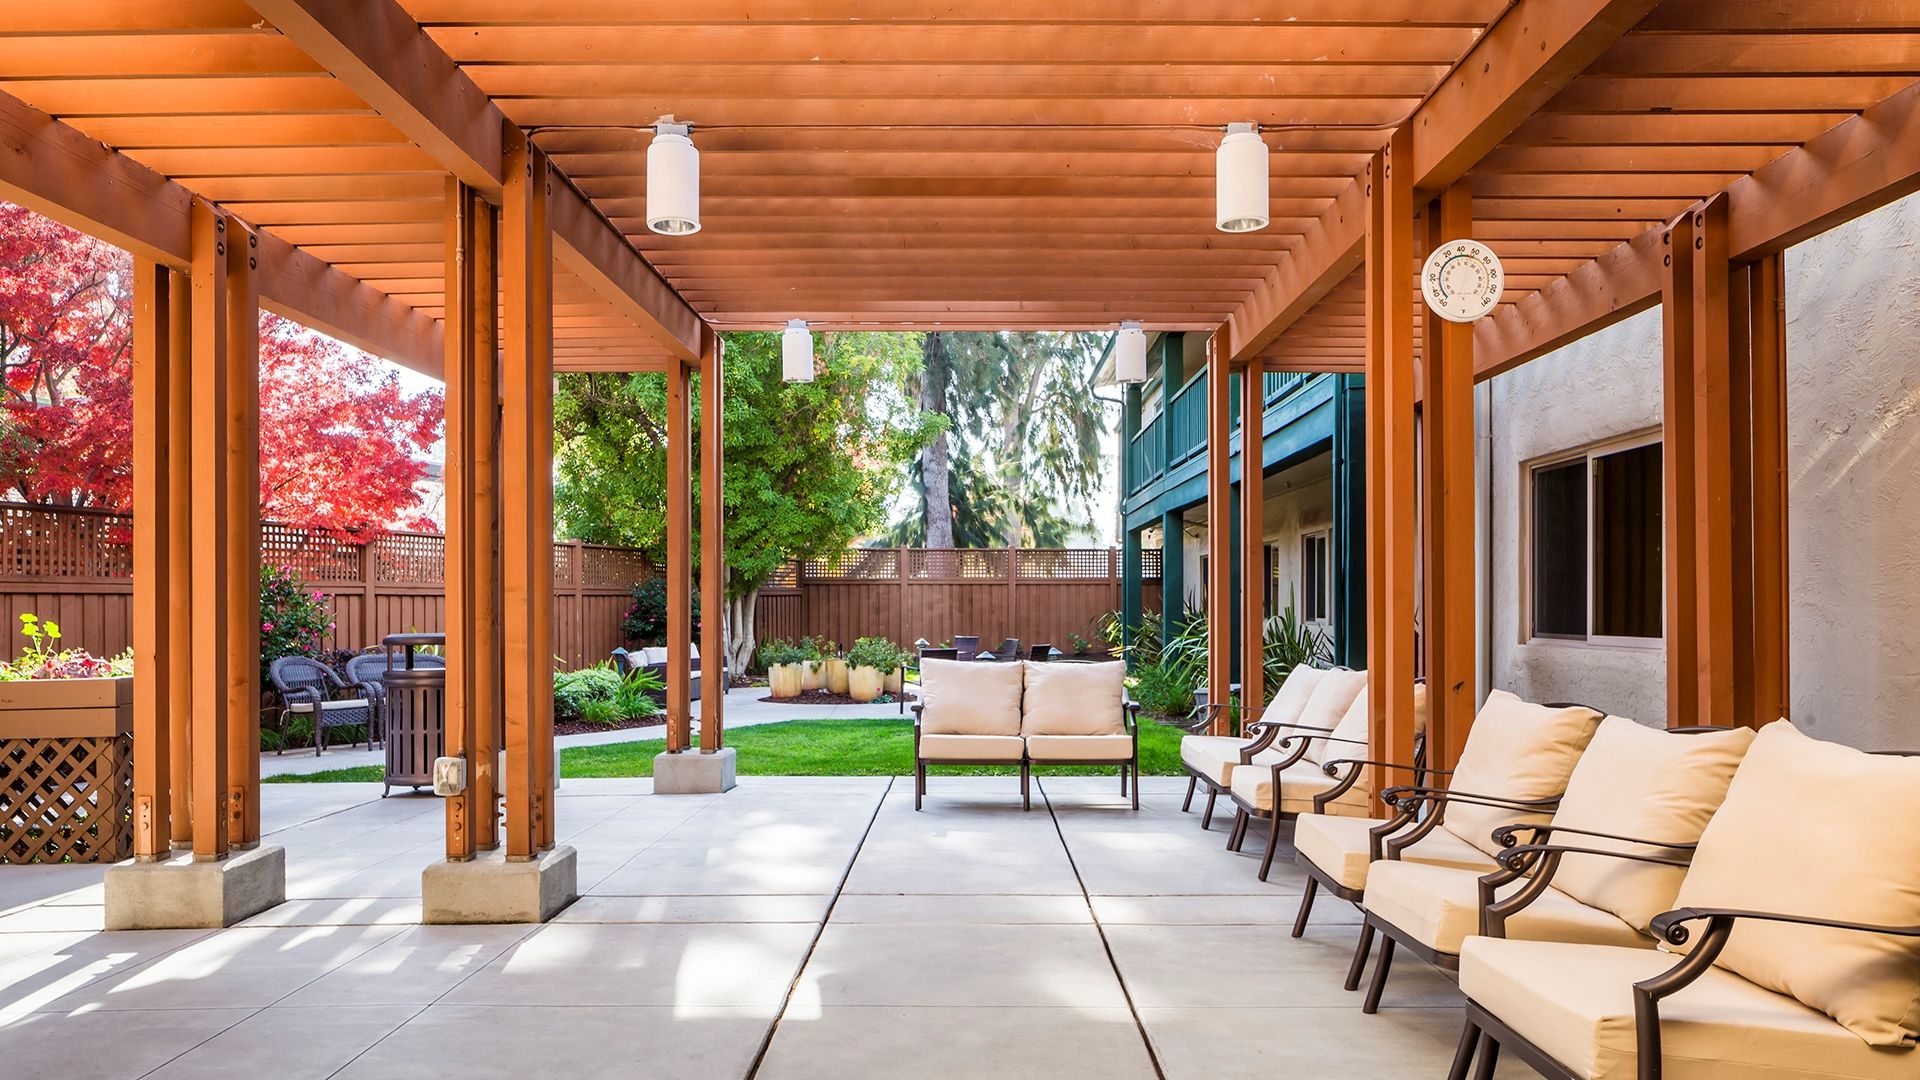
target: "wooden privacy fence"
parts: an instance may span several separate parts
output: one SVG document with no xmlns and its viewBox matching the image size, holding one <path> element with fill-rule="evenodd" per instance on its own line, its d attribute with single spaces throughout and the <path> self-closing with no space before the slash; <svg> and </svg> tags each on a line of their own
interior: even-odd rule
<svg viewBox="0 0 1920 1080">
<path fill-rule="evenodd" d="M 19 615 L 28 611 L 61 624 L 63 645 L 110 656 L 131 645 L 132 517 L 113 512 L 0 503 L 0 633 L 13 638 L 1 651 L 15 654 L 23 641 L 16 636 Z M 364 546 L 345 542 L 326 533 L 274 523 L 262 523 L 262 564 L 290 568 L 313 590 L 328 594 L 335 624 L 332 647 L 356 650 L 373 645 L 389 633 L 444 630 L 445 537 L 438 534 L 387 532 Z M 631 603 L 631 586 L 653 574 L 652 567 L 638 550 L 562 541 L 553 545 L 555 581 L 554 654 L 566 668 L 604 659 L 624 638 L 619 624 Z"/>
<path fill-rule="evenodd" d="M 937 643 L 962 635 L 979 635 L 984 649 L 993 649 L 1005 637 L 1019 637 L 1025 646 L 1046 642 L 1071 654 L 1073 634 L 1088 640 L 1095 651 L 1105 650 L 1099 634 L 1101 616 L 1120 607 L 1119 553 L 1114 549 L 964 549 L 859 548 L 785 567 L 760 593 L 754 614 L 758 639 L 819 636 L 847 645 L 861 636 L 881 636 L 905 646 L 920 638 Z"/>
</svg>

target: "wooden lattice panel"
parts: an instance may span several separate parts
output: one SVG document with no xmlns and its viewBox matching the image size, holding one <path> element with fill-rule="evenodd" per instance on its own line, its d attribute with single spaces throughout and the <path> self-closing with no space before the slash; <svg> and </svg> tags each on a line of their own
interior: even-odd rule
<svg viewBox="0 0 1920 1080">
<path fill-rule="evenodd" d="M 817 580 L 866 580 L 898 578 L 900 570 L 900 551 L 896 548 L 877 548 L 873 549 L 851 549 L 820 558 L 805 560 L 801 572 L 804 577 Z"/>
<path fill-rule="evenodd" d="M 1142 549 L 1141 554 L 1141 579 L 1160 579 L 1163 575 L 1163 551 L 1159 549 Z"/>
<path fill-rule="evenodd" d="M 261 529 L 261 556 L 263 565 L 290 569 L 308 583 L 358 582 L 361 576 L 361 549 L 322 533 L 274 523 L 263 523 Z"/>
<path fill-rule="evenodd" d="M 1008 552 L 1004 549 L 911 549 L 909 561 L 910 576 L 916 579 L 1003 579 L 1007 576 Z"/>
<path fill-rule="evenodd" d="M 1107 549 L 1021 549 L 1016 552 L 1016 573 L 1019 578 L 1027 580 L 1102 579 L 1110 577 L 1111 555 Z"/>
<path fill-rule="evenodd" d="M 381 536 L 372 543 L 376 581 L 413 584 L 443 584 L 445 574 L 445 537 L 437 534 L 394 533 Z"/>
<path fill-rule="evenodd" d="M 579 550 L 581 565 L 581 586 L 588 588 L 611 588 L 626 589 L 637 583 L 653 576 L 653 568 L 643 554 L 636 550 L 595 545 L 582 545 Z"/>
<path fill-rule="evenodd" d="M 554 581 L 558 584 L 569 585 L 574 584 L 574 547 L 569 544 L 554 544 L 552 552 Z"/>
<path fill-rule="evenodd" d="M 107 737 L 13 739 L 0 741 L 0 863 L 117 862 L 131 855 L 131 765 L 130 738 L 123 735 Z"/>
<path fill-rule="evenodd" d="M 131 518 L 125 515 L 72 509 L 53 510 L 11 504 L 0 506 L 0 571 L 11 577 L 52 577 L 70 579 L 130 577 L 132 572 Z"/>
</svg>

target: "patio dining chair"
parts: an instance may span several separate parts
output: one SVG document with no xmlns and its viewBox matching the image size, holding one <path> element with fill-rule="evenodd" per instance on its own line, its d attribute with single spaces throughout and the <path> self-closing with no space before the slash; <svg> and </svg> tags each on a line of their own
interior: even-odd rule
<svg viewBox="0 0 1920 1080">
<path fill-rule="evenodd" d="M 1366 681 L 1364 673 L 1299 665 L 1292 670 L 1262 714 L 1261 722 L 1246 726 L 1243 738 L 1194 734 L 1183 737 L 1180 746 L 1182 765 L 1190 779 L 1181 812 L 1188 812 L 1199 785 L 1206 785 L 1207 799 L 1201 822 L 1203 829 L 1210 829 L 1217 798 L 1229 791 L 1233 774 L 1242 766 L 1265 766 L 1295 758 L 1304 745 L 1275 746 L 1284 737 L 1310 729 L 1329 735 Z M 1199 731 L 1215 711 L 1232 707 L 1230 702 L 1196 705 L 1191 728 Z M 1321 694 L 1322 683 L 1332 679 L 1331 685 Z"/>
<path fill-rule="evenodd" d="M 1493 933 L 1525 939 L 1651 948 L 1655 941 L 1646 933 L 1654 916 L 1671 907 L 1688 857 L 1721 801 L 1754 736 L 1750 728 L 1654 729 L 1622 717 L 1605 718 L 1574 762 L 1550 821 L 1511 821 L 1483 834 L 1454 825 L 1455 835 L 1504 861 L 1491 872 L 1387 859 L 1371 867 L 1365 892 L 1365 923 L 1381 935 L 1377 963 L 1362 1011 L 1376 1012 L 1396 947 L 1404 947 L 1435 966 L 1456 970 L 1462 941 L 1476 934 Z M 1449 791 L 1402 798 L 1403 812 L 1419 806 L 1436 818 L 1499 804 L 1501 799 L 1472 797 L 1457 772 Z M 1522 837 L 1648 857 L 1614 860 L 1570 846 L 1516 862 L 1505 857 Z M 1463 755 L 1462 768 L 1482 764 Z"/>
<path fill-rule="evenodd" d="M 1735 1077 L 1806 1080 L 1818 1077 L 1892 1078 L 1920 1076 L 1920 860 L 1912 857 L 1912 823 L 1920 818 L 1920 755 L 1871 753 L 1810 738 L 1783 719 L 1755 736 L 1686 863 L 1636 848 L 1604 846 L 1580 833 L 1513 847 L 1500 856 L 1510 869 L 1559 861 L 1562 876 L 1577 858 L 1597 866 L 1611 858 L 1646 867 L 1662 878 L 1681 875 L 1670 909 L 1647 922 L 1661 949 L 1516 939 L 1511 915 L 1462 942 L 1459 971 L 1467 1014 L 1450 1080 L 1491 1077 L 1504 1050 L 1553 1080 L 1718 1080 Z"/>
<path fill-rule="evenodd" d="M 1020 660 L 1021 639 L 1008 637 L 1004 639 L 993 655 L 1003 660 Z"/>
<path fill-rule="evenodd" d="M 291 716 L 311 716 L 313 724 L 316 757 L 324 752 L 327 730 L 345 727 L 365 727 L 370 748 L 375 707 L 361 687 L 347 685 L 330 667 L 308 656 L 289 656 L 274 660 L 269 666 L 269 679 L 280 702 L 282 749 L 286 732 L 286 719 Z"/>
<path fill-rule="evenodd" d="M 1028 659 L 1034 662 L 1050 662 L 1053 648 L 1051 643 L 1034 644 L 1029 650 Z"/>
</svg>

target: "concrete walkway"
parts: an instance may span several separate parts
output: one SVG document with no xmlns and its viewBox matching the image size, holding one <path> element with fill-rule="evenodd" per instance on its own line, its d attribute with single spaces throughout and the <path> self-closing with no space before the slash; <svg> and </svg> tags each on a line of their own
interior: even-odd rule
<svg viewBox="0 0 1920 1080">
<path fill-rule="evenodd" d="M 902 717 L 898 703 L 859 705 L 798 705 L 760 701 L 769 691 L 765 687 L 729 689 L 725 700 L 727 729 L 798 719 L 860 719 Z M 261 760 L 262 776 L 286 774 L 306 775 L 318 772 L 362 766 L 379 766 L 384 762 L 382 749 L 332 748 L 317 756 L 310 750 L 290 750 L 284 754 L 263 753 Z M 628 742 L 665 741 L 665 726 L 646 727 L 557 736 L 556 741 L 562 748 Z M 697 719 L 701 712 L 696 702 L 693 714 Z"/>
<path fill-rule="evenodd" d="M 1305 939 L 1287 936 L 1303 878 L 1283 863 L 1269 885 L 1255 881 L 1259 830 L 1238 855 L 1179 808 L 1180 782 L 1149 778 L 1141 812 L 1128 812 L 1110 779 L 1041 778 L 1033 812 L 1022 812 L 1009 778 L 934 778 L 926 813 L 914 813 L 908 779 L 747 778 L 727 796 L 651 796 L 647 780 L 568 781 L 555 807 L 563 841 L 578 848 L 582 898 L 548 926 L 420 927 L 419 872 L 441 849 L 442 805 L 429 795 L 369 799 L 365 785 L 284 785 L 264 789 L 269 841 L 287 848 L 289 903 L 226 932 L 102 933 L 98 867 L 0 868 L 0 1069 L 7 1076 L 389 1080 L 396 1078 L 978 1078 L 982 1080 L 1442 1076 L 1460 1028 L 1460 996 L 1447 976 L 1409 957 L 1399 960 L 1380 1015 L 1368 1017 L 1340 986 L 1356 932 L 1352 908 L 1324 900 Z"/>
</svg>

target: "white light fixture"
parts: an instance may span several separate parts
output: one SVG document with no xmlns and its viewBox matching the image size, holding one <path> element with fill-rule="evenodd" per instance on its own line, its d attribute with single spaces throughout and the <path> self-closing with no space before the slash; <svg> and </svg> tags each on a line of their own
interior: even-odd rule
<svg viewBox="0 0 1920 1080">
<path fill-rule="evenodd" d="M 665 116 L 655 125 L 656 134 L 648 149 L 646 221 L 649 229 L 662 235 L 687 235 L 700 231 L 699 194 L 700 180 L 698 152 L 688 136 L 689 126 Z"/>
<path fill-rule="evenodd" d="M 1264 229 L 1270 223 L 1268 148 L 1254 123 L 1234 123 L 1228 125 L 1226 135 L 1216 151 L 1216 227 L 1220 232 L 1243 233 Z"/>
<path fill-rule="evenodd" d="M 814 375 L 814 353 L 813 336 L 806 321 L 796 319 L 789 321 L 782 336 L 783 377 L 786 382 L 812 382 Z"/>
<path fill-rule="evenodd" d="M 1147 351 L 1146 336 L 1139 322 L 1130 320 L 1122 323 L 1114 347 L 1116 381 L 1122 384 L 1137 384 L 1145 381 L 1147 368 Z"/>
</svg>

